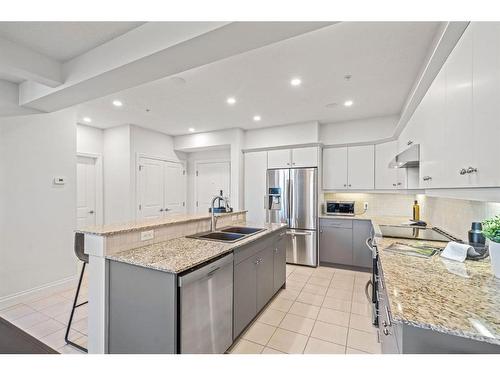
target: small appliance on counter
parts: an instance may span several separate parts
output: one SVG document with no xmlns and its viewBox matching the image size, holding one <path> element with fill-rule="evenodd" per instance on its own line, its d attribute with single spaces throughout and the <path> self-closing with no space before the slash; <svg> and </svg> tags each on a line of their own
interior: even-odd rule
<svg viewBox="0 0 500 375">
<path fill-rule="evenodd" d="M 325 206 L 325 214 L 333 216 L 355 216 L 355 201 L 326 201 Z"/>
<path fill-rule="evenodd" d="M 485 243 L 486 243 L 486 239 L 482 232 L 482 222 L 472 222 L 471 228 L 468 232 L 468 241 L 469 245 L 473 247 L 477 255 L 467 254 L 467 259 L 474 260 L 478 260 L 486 258 L 489 255 L 488 248 Z"/>
</svg>

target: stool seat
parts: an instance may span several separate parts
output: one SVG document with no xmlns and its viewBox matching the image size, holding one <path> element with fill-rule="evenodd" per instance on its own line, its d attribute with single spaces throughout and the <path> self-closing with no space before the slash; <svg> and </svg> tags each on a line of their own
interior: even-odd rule
<svg viewBox="0 0 500 375">
<path fill-rule="evenodd" d="M 76 256 L 83 262 L 88 263 L 89 261 L 89 255 L 84 253 L 84 234 L 82 233 L 75 233 L 74 251 Z"/>
</svg>

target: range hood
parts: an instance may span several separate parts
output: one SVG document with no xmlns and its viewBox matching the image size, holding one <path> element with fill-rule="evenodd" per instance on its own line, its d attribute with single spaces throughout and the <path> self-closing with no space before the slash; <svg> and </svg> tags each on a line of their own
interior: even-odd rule
<svg viewBox="0 0 500 375">
<path fill-rule="evenodd" d="M 414 144 L 408 148 L 397 155 L 389 164 L 389 168 L 412 168 L 419 167 L 420 154 L 420 150 L 419 144 Z"/>
</svg>

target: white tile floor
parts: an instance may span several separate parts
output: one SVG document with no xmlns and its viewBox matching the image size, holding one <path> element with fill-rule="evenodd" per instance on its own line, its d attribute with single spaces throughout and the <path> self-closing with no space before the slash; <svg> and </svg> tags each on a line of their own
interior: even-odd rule
<svg viewBox="0 0 500 375">
<path fill-rule="evenodd" d="M 287 287 L 274 298 L 257 319 L 242 335 L 239 340 L 232 348 L 231 353 L 238 354 L 357 354 L 380 353 L 380 345 L 377 341 L 377 331 L 371 324 L 371 307 L 364 293 L 365 284 L 370 277 L 369 273 L 324 267 L 314 268 L 287 265 Z"/>
<path fill-rule="evenodd" d="M 279 292 L 257 319 L 244 333 L 232 349 L 230 353 L 247 354 L 300 354 L 357 354 L 380 353 L 380 346 L 377 342 L 376 329 L 372 327 L 370 306 L 364 294 L 364 287 L 371 274 L 327 267 L 312 268 L 287 265 L 287 288 Z M 35 299 L 0 311 L 0 316 L 6 319 L 61 353 L 84 353 L 64 343 L 64 336 L 76 287 L 47 297 Z M 87 344 L 88 307 L 85 305 L 76 309 L 70 338 L 85 348 Z M 80 302 L 87 300 L 87 281 L 84 280 L 80 294 Z"/>
<path fill-rule="evenodd" d="M 38 298 L 1 310 L 0 311 L 0 317 L 4 318 L 59 352 L 72 354 L 85 353 L 65 343 L 64 338 L 74 296 L 76 289 L 76 284 L 74 287 L 59 293 L 42 298 Z M 74 315 L 70 339 L 83 347 L 87 347 L 87 328 L 88 304 L 77 308 Z M 84 279 L 80 293 L 79 299 L 79 303 L 87 300 L 87 280 Z"/>
</svg>

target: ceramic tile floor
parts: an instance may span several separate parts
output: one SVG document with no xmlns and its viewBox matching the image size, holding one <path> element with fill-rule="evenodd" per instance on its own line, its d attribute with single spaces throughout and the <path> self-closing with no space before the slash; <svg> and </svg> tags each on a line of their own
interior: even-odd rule
<svg viewBox="0 0 500 375">
<path fill-rule="evenodd" d="M 371 324 L 371 307 L 365 296 L 364 287 L 370 277 L 369 273 L 332 268 L 320 267 L 315 269 L 306 267 L 287 265 L 287 282 L 286 289 L 280 291 L 255 321 L 242 335 L 232 348 L 231 353 L 240 354 L 359 354 L 380 353 L 381 348 L 377 340 L 377 331 Z"/>
<path fill-rule="evenodd" d="M 0 317 L 4 318 L 59 352 L 61 353 L 76 354 L 85 353 L 75 348 L 66 344 L 64 338 L 74 296 L 76 290 L 76 286 L 62 292 L 41 298 L 41 297 L 0 310 Z M 70 334 L 70 339 L 83 347 L 87 347 L 87 327 L 88 305 L 83 305 L 75 310 L 72 327 Z M 80 292 L 79 303 L 87 300 L 87 280 L 84 279 Z"/>
</svg>

